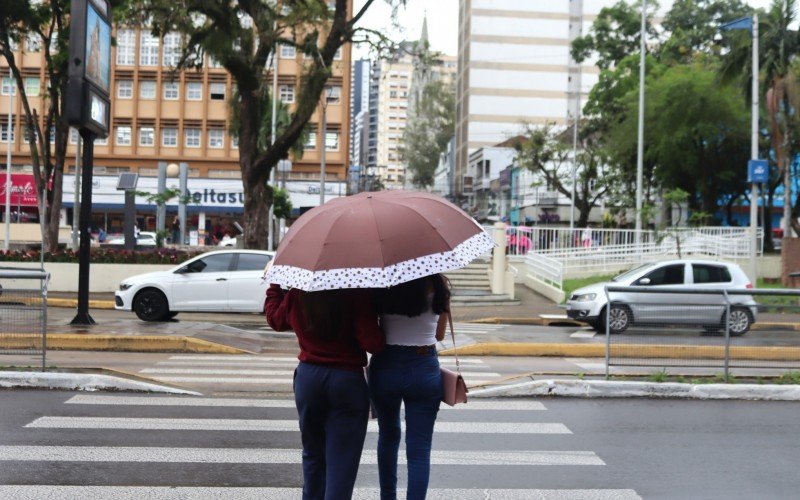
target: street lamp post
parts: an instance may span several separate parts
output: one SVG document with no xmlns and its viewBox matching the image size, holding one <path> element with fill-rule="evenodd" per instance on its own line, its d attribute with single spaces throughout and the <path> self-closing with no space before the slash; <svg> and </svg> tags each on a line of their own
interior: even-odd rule
<svg viewBox="0 0 800 500">
<path fill-rule="evenodd" d="M 11 152 L 12 146 L 13 116 L 14 96 L 16 87 L 9 73 L 9 103 L 7 127 L 7 161 L 5 193 L 6 193 L 5 210 L 5 235 L 4 248 L 7 252 L 10 247 L 10 201 L 12 184 L 11 177 Z"/>
<path fill-rule="evenodd" d="M 332 95 L 333 91 L 333 87 L 329 87 L 327 92 L 323 94 L 322 107 L 322 117 L 321 121 L 322 137 L 321 157 L 320 190 L 320 206 L 325 203 L 325 188 L 326 166 L 327 133 L 326 113 L 328 100 Z"/>
<path fill-rule="evenodd" d="M 641 233 L 642 229 L 642 210 L 643 200 L 642 196 L 643 182 L 643 160 L 644 138 L 644 116 L 645 94 L 645 61 L 646 13 L 647 0 L 643 0 L 641 8 L 640 54 L 639 95 L 638 126 L 637 159 L 636 182 L 636 201 L 635 236 L 637 245 L 641 243 L 642 237 Z"/>
</svg>

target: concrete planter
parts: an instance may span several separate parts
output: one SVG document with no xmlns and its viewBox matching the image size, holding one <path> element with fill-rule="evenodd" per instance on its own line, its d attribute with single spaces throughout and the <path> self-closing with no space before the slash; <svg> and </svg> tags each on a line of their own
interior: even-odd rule
<svg viewBox="0 0 800 500">
<path fill-rule="evenodd" d="M 166 271 L 172 269 L 176 265 L 134 264 L 122 264 L 94 263 L 90 265 L 90 293 L 102 293 L 113 292 L 118 289 L 120 282 L 124 279 L 135 275 L 152 272 Z M 78 279 L 79 265 L 75 263 L 49 263 L 45 262 L 45 270 L 52 274 L 48 290 L 54 292 L 78 292 Z M 3 266 L 24 269 L 39 269 L 39 264 L 32 262 L 4 262 Z M 29 288 L 28 284 L 20 283 L 16 286 Z M 8 287 L 15 286 L 9 283 Z"/>
</svg>

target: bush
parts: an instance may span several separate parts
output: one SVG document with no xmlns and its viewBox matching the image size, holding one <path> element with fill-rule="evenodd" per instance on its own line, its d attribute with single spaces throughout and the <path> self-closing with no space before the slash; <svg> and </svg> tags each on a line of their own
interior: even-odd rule
<svg viewBox="0 0 800 500">
<path fill-rule="evenodd" d="M 161 248 L 152 250 L 141 250 L 131 251 L 116 249 L 92 248 L 91 253 L 91 263 L 129 264 L 155 264 L 176 265 L 203 252 L 181 250 L 170 248 Z M 0 251 L 0 262 L 40 262 L 40 254 L 38 250 L 12 250 L 8 251 Z M 67 249 L 44 254 L 44 262 L 78 263 L 78 252 Z"/>
</svg>

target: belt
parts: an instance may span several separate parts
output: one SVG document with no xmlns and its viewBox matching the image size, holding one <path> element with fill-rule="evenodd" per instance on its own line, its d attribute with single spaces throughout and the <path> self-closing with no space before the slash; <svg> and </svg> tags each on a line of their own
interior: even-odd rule
<svg viewBox="0 0 800 500">
<path fill-rule="evenodd" d="M 420 356 L 427 355 L 436 354 L 436 345 L 424 345 L 420 346 L 408 345 L 400 345 L 388 344 L 386 347 L 395 350 L 400 350 L 406 352 L 411 352 L 415 354 Z"/>
</svg>

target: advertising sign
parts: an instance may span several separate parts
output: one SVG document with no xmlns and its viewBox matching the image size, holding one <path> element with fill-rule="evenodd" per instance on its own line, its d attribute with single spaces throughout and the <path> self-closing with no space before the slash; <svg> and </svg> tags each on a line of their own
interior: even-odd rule
<svg viewBox="0 0 800 500">
<path fill-rule="evenodd" d="M 16 207 L 22 206 L 31 207 L 37 207 L 38 204 L 33 175 L 29 174 L 11 174 L 11 192 L 10 205 Z M 6 184 L 4 182 L 0 184 L 0 203 L 5 204 L 6 200 Z"/>
<path fill-rule="evenodd" d="M 99 14 L 96 6 L 91 2 L 89 2 L 87 12 L 85 62 L 86 60 L 86 77 L 97 85 L 108 94 L 110 85 L 110 61 L 111 31 L 110 26 Z"/>
<path fill-rule="evenodd" d="M 769 169 L 767 160 L 748 160 L 748 183 L 766 183 L 769 179 Z"/>
</svg>

